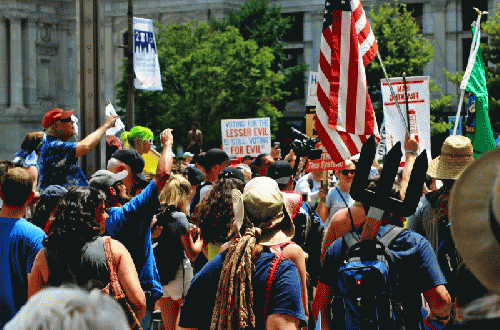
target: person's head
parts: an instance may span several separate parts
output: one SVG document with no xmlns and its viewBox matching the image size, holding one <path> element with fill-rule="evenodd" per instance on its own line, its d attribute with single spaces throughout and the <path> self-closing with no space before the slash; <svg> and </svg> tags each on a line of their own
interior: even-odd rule
<svg viewBox="0 0 500 330">
<path fill-rule="evenodd" d="M 11 330 L 48 329 L 67 330 L 121 330 L 130 328 L 125 314 L 122 308 L 117 301 L 110 296 L 102 293 L 96 289 L 89 292 L 75 286 L 63 286 L 59 287 L 48 287 L 36 293 L 28 301 L 10 321 L 5 325 L 4 330 Z"/>
<path fill-rule="evenodd" d="M 293 191 L 293 171 L 292 167 L 288 161 L 283 160 L 279 160 L 269 165 L 268 170 L 268 176 L 277 182 L 280 190 L 285 191 Z"/>
<path fill-rule="evenodd" d="M 145 165 L 145 162 L 142 156 L 136 150 L 132 149 L 120 149 L 113 154 L 107 164 L 107 169 L 115 174 L 125 170 L 128 171 L 128 175 L 123 181 L 128 195 L 133 196 L 133 192 L 136 190 L 136 186 L 143 183 L 147 184 L 147 180 L 142 173 Z"/>
<path fill-rule="evenodd" d="M 242 163 L 248 165 L 246 166 L 250 166 L 253 160 L 253 157 L 249 155 L 247 155 L 242 158 Z"/>
<path fill-rule="evenodd" d="M 203 158 L 203 165 L 206 171 L 207 175 L 207 180 L 211 180 L 216 181 L 219 174 L 222 170 L 229 166 L 230 162 L 229 157 L 226 152 L 220 149 L 215 148 L 208 150 L 205 154 Z"/>
<path fill-rule="evenodd" d="M 235 168 L 239 169 L 243 174 L 245 178 L 246 181 L 251 180 L 252 176 L 252 172 L 250 166 L 246 164 L 242 163 L 237 165 L 236 164 Z"/>
<path fill-rule="evenodd" d="M 38 149 L 40 145 L 43 140 L 45 134 L 41 131 L 36 131 L 38 132 L 31 132 L 27 134 L 26 135 L 21 145 L 21 149 L 31 152 L 32 151 L 38 151 Z"/>
<path fill-rule="evenodd" d="M 115 135 L 106 135 L 106 161 L 110 161 L 109 160 L 116 151 L 122 149 L 122 144 L 120 139 Z"/>
<path fill-rule="evenodd" d="M 214 185 L 207 196 L 197 205 L 191 216 L 193 221 L 201 228 L 201 235 L 206 241 L 214 243 L 223 243 L 227 241 L 232 222 L 234 221 L 234 214 L 232 202 L 232 190 L 236 189 L 242 192 L 244 185 L 244 181 L 238 178 L 230 176 L 222 176 Z"/>
<path fill-rule="evenodd" d="M 323 179 L 324 171 L 315 171 L 317 172 L 312 172 L 312 177 L 315 181 L 319 182 Z"/>
<path fill-rule="evenodd" d="M 51 135 L 63 141 L 67 141 L 72 137 L 76 135 L 76 133 L 72 117 L 74 110 L 70 110 L 66 111 L 60 108 L 56 108 L 51 110 L 45 114 L 42 120 L 42 125 L 46 130 L 46 135 Z"/>
<path fill-rule="evenodd" d="M 381 222 L 381 224 L 391 224 L 397 226 L 403 226 L 405 218 L 397 215 L 390 211 L 386 210 L 383 215 Z M 391 188 L 390 195 L 386 197 L 401 200 L 400 192 L 401 188 L 400 183 L 397 179 L 393 184 Z M 380 175 L 371 180 L 367 188 L 368 191 L 376 192 L 379 183 Z M 364 201 L 362 205 L 364 209 L 366 214 L 368 213 L 370 201 Z"/>
<path fill-rule="evenodd" d="M 196 131 L 199 127 L 199 126 L 198 122 L 194 121 L 191 126 L 191 130 Z"/>
<path fill-rule="evenodd" d="M 253 163 L 255 170 L 254 176 L 263 177 L 268 176 L 268 166 L 274 162 L 274 160 L 271 155 L 267 154 L 259 154 L 253 162 Z"/>
<path fill-rule="evenodd" d="M 31 222 L 42 229 L 45 229 L 47 222 L 53 215 L 56 207 L 59 201 L 66 192 L 67 194 L 67 189 L 62 186 L 58 185 L 49 185 L 43 192 L 40 196 L 40 199 L 35 208 L 35 210 L 31 220 Z"/>
<path fill-rule="evenodd" d="M 31 200 L 36 197 L 35 194 L 35 190 L 33 186 L 33 176 L 25 169 L 21 167 L 12 167 L 10 168 L 6 168 L 6 172 L 1 178 L 1 193 L 0 195 L 3 200 L 4 206 L 16 207 L 18 208 L 30 204 Z"/>
<path fill-rule="evenodd" d="M 153 145 L 154 134 L 153 134 L 152 130 L 146 127 L 138 126 L 134 126 L 130 131 L 127 137 L 129 143 L 139 154 L 143 154 L 148 153 Z"/>
<path fill-rule="evenodd" d="M 130 200 L 130 196 L 127 193 L 126 188 L 123 182 L 128 175 L 128 170 L 121 171 L 116 174 L 110 171 L 106 170 L 99 170 L 94 173 L 89 181 L 89 186 L 93 188 L 101 191 L 105 194 L 106 198 L 106 203 L 108 207 L 118 206 L 127 202 Z"/>
<path fill-rule="evenodd" d="M 179 210 L 180 212 L 187 213 L 190 201 L 191 191 L 191 185 L 187 179 L 183 175 L 174 174 L 168 179 L 159 195 L 160 204 L 163 209 L 169 206 L 172 206 Z"/>
<path fill-rule="evenodd" d="M 441 154 L 430 162 L 428 167 L 427 174 L 430 178 L 445 180 L 457 180 L 463 171 L 474 161 L 473 148 L 472 144 L 469 138 L 458 135 L 453 135 L 446 138 L 441 148 Z"/>
<path fill-rule="evenodd" d="M 341 188 L 346 188 L 349 190 L 345 192 L 349 191 L 354 177 L 356 168 L 355 164 L 351 159 L 350 161 L 349 159 L 344 161 L 345 166 L 344 169 L 335 171 L 335 175 L 336 175 L 338 179 L 338 183 Z"/>
<path fill-rule="evenodd" d="M 189 164 L 190 164 L 193 159 L 194 155 L 193 153 L 189 152 L 185 152 L 183 155 L 183 157 L 186 163 Z"/>
</svg>

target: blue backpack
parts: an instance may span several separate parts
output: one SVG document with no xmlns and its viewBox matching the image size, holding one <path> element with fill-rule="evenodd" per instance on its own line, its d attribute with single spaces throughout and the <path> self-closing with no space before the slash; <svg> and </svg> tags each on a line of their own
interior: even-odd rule
<svg viewBox="0 0 500 330">
<path fill-rule="evenodd" d="M 360 242 L 357 234 L 351 232 L 344 235 L 344 240 L 347 245 L 347 250 L 341 261 L 338 273 L 338 299 L 342 299 L 345 316 L 345 328 L 349 330 L 360 329 L 366 330 L 377 329 L 407 329 L 404 324 L 401 306 L 396 298 L 397 272 L 394 263 L 394 257 L 388 247 L 399 235 L 404 229 L 399 227 L 392 226 L 380 239 Z"/>
</svg>

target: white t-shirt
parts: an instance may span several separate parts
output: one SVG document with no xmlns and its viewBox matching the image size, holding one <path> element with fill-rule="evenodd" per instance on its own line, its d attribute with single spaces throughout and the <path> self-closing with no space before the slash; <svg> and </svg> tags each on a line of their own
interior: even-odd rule
<svg viewBox="0 0 500 330">
<path fill-rule="evenodd" d="M 308 195 L 311 201 L 315 201 L 317 199 L 318 193 L 319 190 L 321 186 L 321 182 L 314 180 L 312 173 L 308 173 L 300 178 L 297 182 L 296 186 L 294 190 L 295 191 L 300 193 L 303 195 Z M 312 190 L 310 183 L 312 180 Z"/>
<path fill-rule="evenodd" d="M 328 227 L 332 217 L 337 211 L 343 208 L 352 206 L 354 204 L 354 200 L 352 198 L 349 193 L 344 192 L 337 186 L 330 189 L 326 197 L 326 205 L 329 209 L 329 213 L 326 221 L 324 226 Z"/>
</svg>

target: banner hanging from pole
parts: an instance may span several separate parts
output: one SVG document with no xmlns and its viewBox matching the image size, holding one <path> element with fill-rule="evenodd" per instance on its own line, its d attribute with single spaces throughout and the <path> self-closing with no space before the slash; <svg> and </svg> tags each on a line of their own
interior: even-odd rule
<svg viewBox="0 0 500 330">
<path fill-rule="evenodd" d="M 416 77 L 406 77 L 408 101 L 408 115 L 406 112 L 406 107 L 401 105 L 401 110 L 410 118 L 410 133 L 415 136 L 419 143 L 419 152 L 426 150 L 428 161 L 431 160 L 430 127 L 430 107 L 429 76 L 420 76 Z M 403 166 L 405 157 L 404 150 L 404 145 L 406 130 L 401 120 L 401 116 L 398 112 L 395 101 L 391 93 L 386 79 L 381 79 L 381 86 L 383 101 L 383 107 L 386 135 L 386 145 L 387 149 L 391 148 L 399 141 L 401 142 L 403 155 L 401 162 L 401 166 Z M 404 83 L 402 77 L 395 78 L 389 80 L 396 90 L 396 95 L 398 102 L 402 105 L 406 103 Z"/>
<path fill-rule="evenodd" d="M 134 68 L 135 76 L 134 85 L 136 89 L 151 91 L 162 91 L 161 76 L 153 24 L 153 20 L 134 17 L 133 31 L 134 37 Z"/>
</svg>

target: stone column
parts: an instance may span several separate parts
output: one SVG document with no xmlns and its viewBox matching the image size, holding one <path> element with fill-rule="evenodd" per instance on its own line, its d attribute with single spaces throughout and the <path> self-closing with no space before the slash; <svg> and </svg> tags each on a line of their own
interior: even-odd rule
<svg viewBox="0 0 500 330">
<path fill-rule="evenodd" d="M 57 30 L 60 44 L 59 51 L 59 68 L 58 70 L 60 79 L 60 83 L 57 84 L 58 90 L 59 100 L 65 108 L 69 107 L 70 102 L 71 86 L 72 86 L 71 81 L 69 63 L 69 57 L 68 53 L 69 45 L 68 37 L 69 29 L 67 22 L 62 22 L 58 25 Z"/>
<path fill-rule="evenodd" d="M 105 45 L 104 53 L 105 59 L 105 69 L 104 80 L 106 99 L 106 104 L 108 101 L 115 102 L 115 92 L 114 87 L 115 83 L 114 78 L 115 78 L 114 65 L 115 49 L 113 39 L 113 18 L 107 18 L 104 25 L 105 27 L 104 35 Z"/>
<path fill-rule="evenodd" d="M 433 28 L 435 39 L 434 50 L 435 48 L 434 65 L 434 78 L 439 85 L 445 87 L 447 80 L 443 72 L 443 68 L 447 68 L 447 61 L 446 38 L 446 3 L 437 3 L 433 5 L 434 9 L 433 18 Z M 443 90 L 444 94 L 447 92 Z"/>
<path fill-rule="evenodd" d="M 37 31 L 37 23 L 32 19 L 28 19 L 26 26 L 26 31 L 27 35 L 25 39 L 27 41 L 25 46 L 27 56 L 25 64 L 26 66 L 25 75 L 26 79 L 25 80 L 27 100 L 27 105 L 31 113 L 38 112 L 38 104 L 39 106 L 37 91 L 37 55 L 36 51 Z"/>
<path fill-rule="evenodd" d="M 8 78 L 8 60 L 7 47 L 3 46 L 4 47 L 0 47 L 0 109 L 4 109 L 8 104 L 8 94 L 9 90 L 8 81 L 7 76 Z M 7 36 L 6 19 L 2 16 L 0 16 L 0 45 L 7 45 L 8 43 Z"/>
<path fill-rule="evenodd" d="M 25 113 L 23 91 L 23 66 L 22 59 L 23 61 L 22 46 L 22 39 L 21 18 L 17 17 L 10 17 L 10 70 L 11 68 L 10 77 L 10 106 L 7 110 L 7 113 L 12 114 L 16 114 Z"/>
</svg>

